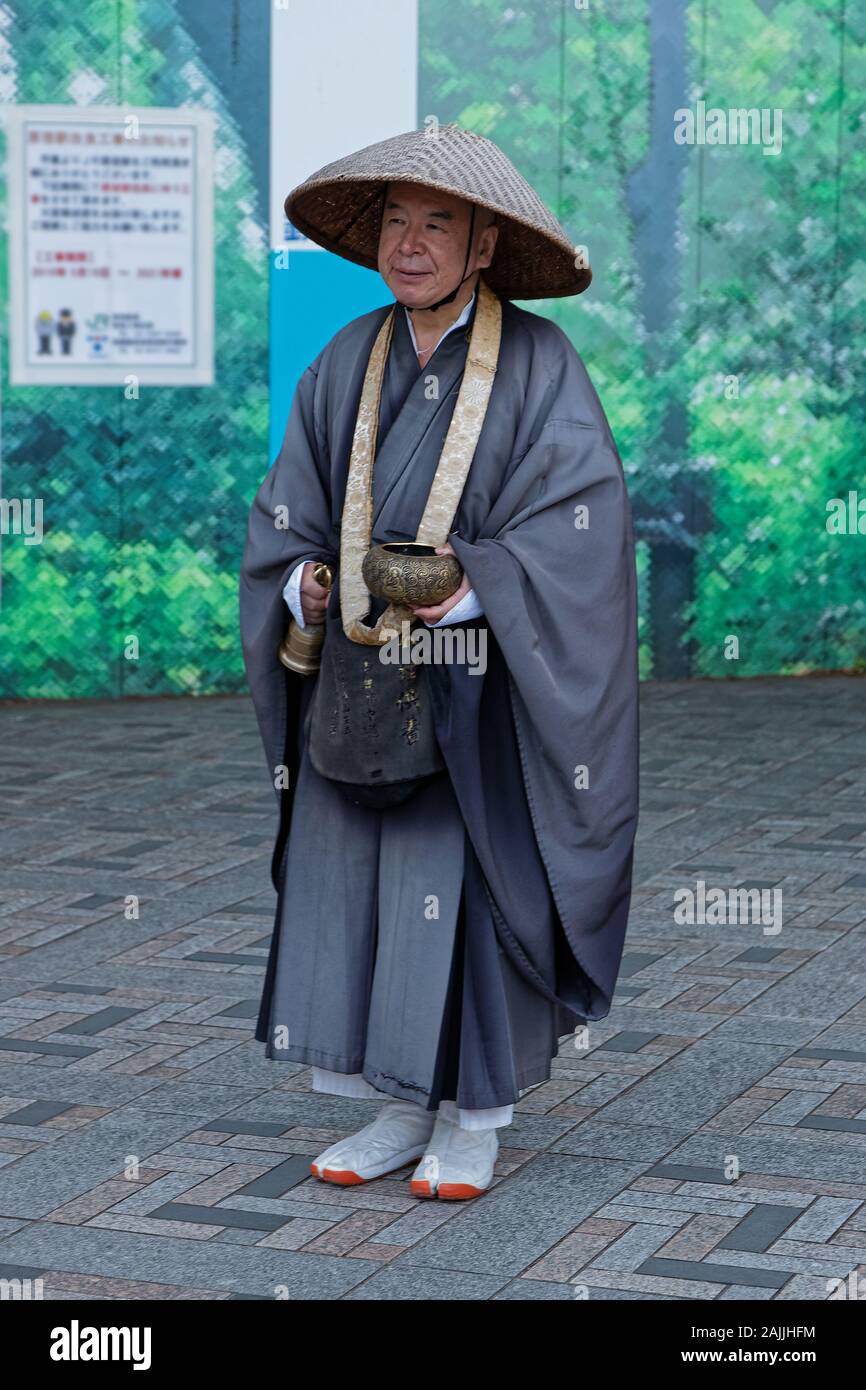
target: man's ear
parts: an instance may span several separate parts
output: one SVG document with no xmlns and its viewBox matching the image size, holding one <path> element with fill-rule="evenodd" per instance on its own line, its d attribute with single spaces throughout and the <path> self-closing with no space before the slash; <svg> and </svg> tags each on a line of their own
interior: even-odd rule
<svg viewBox="0 0 866 1390">
<path fill-rule="evenodd" d="M 482 233 L 479 242 L 479 258 L 478 269 L 485 268 L 491 264 L 498 236 L 499 227 L 495 216 Z"/>
</svg>

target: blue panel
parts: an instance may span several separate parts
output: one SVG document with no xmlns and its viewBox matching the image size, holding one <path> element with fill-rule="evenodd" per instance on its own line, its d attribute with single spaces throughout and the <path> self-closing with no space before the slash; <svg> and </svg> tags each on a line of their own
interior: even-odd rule
<svg viewBox="0 0 866 1390">
<path fill-rule="evenodd" d="M 378 274 L 325 251 L 289 251 L 289 266 L 277 269 L 275 261 L 280 252 L 272 252 L 270 267 L 270 437 L 269 456 L 272 461 L 279 452 L 294 391 L 300 376 L 334 334 L 349 321 L 377 307 L 393 302 L 393 295 Z"/>
</svg>

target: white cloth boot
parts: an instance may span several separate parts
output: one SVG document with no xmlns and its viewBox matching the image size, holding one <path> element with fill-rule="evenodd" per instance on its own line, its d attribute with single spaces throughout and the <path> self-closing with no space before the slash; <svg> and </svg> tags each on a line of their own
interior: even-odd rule
<svg viewBox="0 0 866 1390">
<path fill-rule="evenodd" d="M 410 1101 L 392 1099 L 384 1104 L 376 1119 L 355 1134 L 339 1140 L 320 1154 L 311 1165 L 311 1173 L 321 1180 L 343 1185 L 362 1183 L 396 1170 L 417 1159 L 423 1154 L 434 1130 L 435 1114 Z"/>
<path fill-rule="evenodd" d="M 497 1128 L 467 1130 L 443 1117 L 440 1112 L 422 1158 L 411 1178 L 410 1188 L 415 1196 L 449 1200 L 465 1200 L 482 1194 L 491 1184 L 498 1150 Z"/>
</svg>

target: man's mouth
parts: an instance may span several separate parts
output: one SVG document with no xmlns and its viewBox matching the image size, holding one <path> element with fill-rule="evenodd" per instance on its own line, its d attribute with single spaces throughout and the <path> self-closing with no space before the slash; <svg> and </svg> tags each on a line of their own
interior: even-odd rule
<svg viewBox="0 0 866 1390">
<path fill-rule="evenodd" d="M 396 268 L 396 273 L 406 278 L 419 278 L 430 274 L 432 272 L 416 270 L 413 271 Z"/>
</svg>

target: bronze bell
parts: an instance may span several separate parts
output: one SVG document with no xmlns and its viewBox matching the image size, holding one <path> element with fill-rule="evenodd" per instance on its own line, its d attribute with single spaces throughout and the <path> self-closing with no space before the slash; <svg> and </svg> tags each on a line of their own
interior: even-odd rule
<svg viewBox="0 0 866 1390">
<path fill-rule="evenodd" d="M 303 676 L 315 674 L 319 670 L 321 661 L 321 650 L 325 632 L 324 624 L 306 624 L 302 629 L 292 617 L 278 652 L 279 661 L 287 668 Z M 330 590 L 333 582 L 333 572 L 331 566 L 321 562 L 314 565 L 313 576 L 320 585 Z"/>
</svg>

